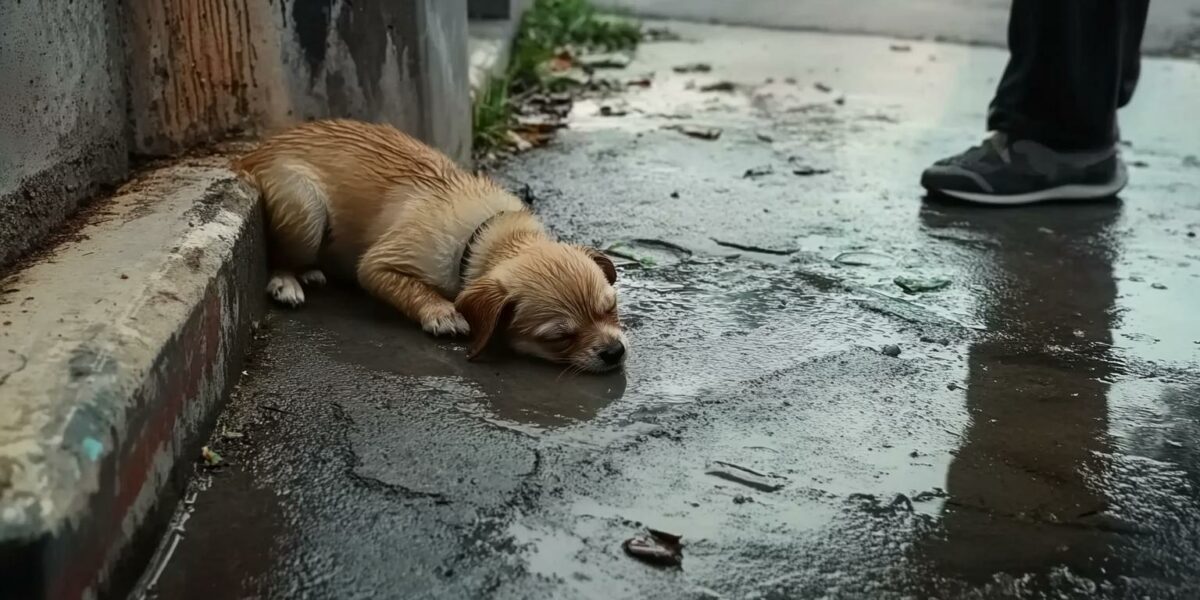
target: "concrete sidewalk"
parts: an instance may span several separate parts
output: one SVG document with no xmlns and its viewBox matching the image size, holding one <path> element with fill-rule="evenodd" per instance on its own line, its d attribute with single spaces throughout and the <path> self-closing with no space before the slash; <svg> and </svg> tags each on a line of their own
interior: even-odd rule
<svg viewBox="0 0 1200 600">
<path fill-rule="evenodd" d="M 180 468 L 199 455 L 198 435 L 208 431 L 217 408 L 237 376 L 252 324 L 262 315 L 265 262 L 257 197 L 225 168 L 226 157 L 190 159 L 142 172 L 110 198 L 95 201 L 90 209 L 72 220 L 59 245 L 0 280 L 0 395 L 5 401 L 0 416 L 0 577 L 5 598 L 88 598 L 129 587 L 179 496 Z"/>
<path fill-rule="evenodd" d="M 883 35 L 998 47 L 1006 47 L 1010 2 L 1006 0 L 925 0 L 902 2 L 882 0 L 742 0 L 735 2 L 724 0 L 597 0 L 598 5 L 647 17 L 679 19 L 781 29 Z M 1200 57 L 1200 0 L 1154 0 L 1150 6 L 1143 47 L 1145 53 L 1152 56 Z"/>
<path fill-rule="evenodd" d="M 1120 202 L 987 211 L 923 201 L 917 175 L 930 161 L 980 142 L 986 105 L 1006 56 L 996 49 L 867 37 L 674 24 L 683 41 L 646 44 L 620 79 L 654 74 L 651 86 L 575 105 L 569 128 L 549 147 L 522 155 L 499 173 L 514 187 L 528 184 L 534 207 L 562 237 L 630 255 L 617 280 L 632 353 L 624 374 L 564 377 L 557 368 L 515 358 L 469 364 L 458 341 L 434 340 L 354 290 L 317 290 L 302 311 L 272 311 L 267 335 L 211 441 L 231 464 L 193 479 L 194 500 L 178 517 L 180 541 L 150 569 L 162 575 L 147 596 L 163 598 L 714 598 L 1197 597 L 1200 593 L 1200 445 L 1200 326 L 1191 307 L 1200 291 L 1199 123 L 1188 117 L 1200 102 L 1200 64 L 1147 60 L 1138 96 L 1122 118 L 1133 182 Z M 656 568 L 625 555 L 621 544 L 647 526 L 683 535 L 683 568 Z M 942 291 L 906 295 L 894 281 L 898 276 L 944 277 L 950 285 Z M 721 129 L 716 140 L 687 137 L 686 126 Z M 710 62 L 712 73 L 675 73 L 673 66 Z"/>
</svg>

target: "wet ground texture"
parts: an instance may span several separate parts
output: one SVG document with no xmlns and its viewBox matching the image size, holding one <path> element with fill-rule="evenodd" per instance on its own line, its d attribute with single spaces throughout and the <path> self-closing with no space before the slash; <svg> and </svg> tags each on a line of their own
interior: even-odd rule
<svg viewBox="0 0 1200 600">
<path fill-rule="evenodd" d="M 304 309 L 271 314 L 250 367 L 212 439 L 226 465 L 198 471 L 178 538 L 151 598 L 486 598 L 1200 597 L 1200 292 L 1200 134 L 1200 64 L 1147 60 L 1140 93 L 1122 119 L 1133 184 L 1118 202 L 988 210 L 924 200 L 916 182 L 924 165 L 981 140 L 985 107 L 1006 55 L 998 50 L 919 42 L 675 24 L 681 40 L 648 44 L 617 78 L 654 78 L 616 98 L 580 102 L 557 142 L 507 163 L 497 175 L 527 195 L 552 228 L 569 240 L 610 247 L 625 258 L 618 283 L 633 350 L 627 371 L 617 375 L 560 377 L 557 369 L 515 358 L 467 364 L 460 343 L 434 340 L 353 290 L 316 290 Z M 648 527 L 682 535 L 682 566 L 651 566 L 627 555 L 622 544 Z M 712 64 L 709 73 L 676 73 L 671 67 L 699 61 Z M 686 136 L 689 127 L 721 130 L 716 140 Z"/>
</svg>

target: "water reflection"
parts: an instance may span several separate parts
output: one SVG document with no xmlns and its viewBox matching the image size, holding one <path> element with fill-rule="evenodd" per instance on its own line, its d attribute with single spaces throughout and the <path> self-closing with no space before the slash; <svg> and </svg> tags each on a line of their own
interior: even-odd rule
<svg viewBox="0 0 1200 600">
<path fill-rule="evenodd" d="M 998 244 L 985 252 L 979 271 L 986 291 L 980 301 L 980 319 L 989 331 L 969 348 L 965 401 L 970 420 L 947 474 L 946 490 L 949 495 L 933 534 L 914 546 L 918 556 L 937 576 L 974 583 L 991 580 L 996 572 L 1044 574 L 1062 564 L 1078 575 L 1099 576 L 1112 561 L 1113 526 L 1105 520 L 1106 500 L 1097 483 L 1104 455 L 1109 451 L 1107 393 L 1116 366 L 1110 353 L 1116 291 L 1111 230 L 1120 212 L 1119 203 L 1095 205 L 1051 206 L 1017 210 L 986 210 L 931 203 L 921 211 L 921 221 L 931 234 L 954 227 L 993 237 Z"/>
<path fill-rule="evenodd" d="M 452 393 L 465 402 L 486 402 L 483 412 L 502 421 L 541 427 L 560 427 L 592 419 L 605 407 L 624 395 L 626 384 L 625 373 L 563 375 L 564 367 L 527 358 L 497 355 L 476 363 L 465 360 L 462 341 L 436 340 L 406 321 L 391 308 L 352 290 L 330 288 L 311 294 L 309 304 L 299 311 L 286 316 L 304 324 L 334 358 L 349 365 L 414 378 L 418 386 L 424 380 L 433 393 Z"/>
</svg>

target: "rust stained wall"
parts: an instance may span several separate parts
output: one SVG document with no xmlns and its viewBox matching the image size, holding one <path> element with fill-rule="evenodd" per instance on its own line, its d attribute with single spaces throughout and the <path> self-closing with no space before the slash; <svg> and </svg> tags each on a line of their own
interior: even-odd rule
<svg viewBox="0 0 1200 600">
<path fill-rule="evenodd" d="M 270 110 L 273 95 L 278 95 L 278 67 L 272 43 L 274 23 L 269 20 L 269 4 L 258 0 L 141 0 L 127 4 L 125 33 L 130 90 L 130 114 L 134 152 L 150 155 L 170 154 L 219 139 L 230 133 L 252 129 Z"/>
<path fill-rule="evenodd" d="M 346 117 L 392 124 L 463 160 L 469 155 L 470 122 L 466 67 L 466 0 L 137 0 L 127 8 L 127 54 L 131 86 L 130 100 L 134 151 L 155 156 L 176 153 L 235 132 L 265 133 L 297 122 L 328 117 Z"/>
</svg>

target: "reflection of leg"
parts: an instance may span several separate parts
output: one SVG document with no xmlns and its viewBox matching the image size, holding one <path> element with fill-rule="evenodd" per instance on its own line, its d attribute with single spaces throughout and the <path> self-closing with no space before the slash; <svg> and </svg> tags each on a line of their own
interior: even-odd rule
<svg viewBox="0 0 1200 600">
<path fill-rule="evenodd" d="M 1014 574 L 1045 572 L 1052 566 L 1066 564 L 1079 574 L 1096 574 L 1105 564 L 1105 549 L 1113 542 L 1112 535 L 1093 525 L 1094 516 L 1105 509 L 1104 496 L 1094 489 L 1094 478 L 1102 467 L 1097 454 L 1105 451 L 1107 384 L 1094 380 L 1086 365 L 1041 365 L 1053 358 L 1024 355 L 1025 349 L 1002 343 L 982 343 L 971 348 L 966 404 L 973 420 L 947 473 L 946 490 L 950 497 L 940 519 L 941 539 L 923 541 L 920 551 L 942 574 L 971 581 L 984 581 L 999 571 Z"/>
<path fill-rule="evenodd" d="M 1037 0 L 1014 0 L 1009 25 L 1009 45 L 1011 56 L 990 108 L 988 129 L 1005 132 L 1015 139 L 1030 139 L 1059 151 L 1092 150 L 1112 145 L 1117 135 L 1116 110 L 1130 99 L 1137 81 L 1140 44 L 1149 0 L 1075 0 L 1068 2 Z"/>
<path fill-rule="evenodd" d="M 1086 207 L 1045 207 L 1035 212 L 978 211 L 944 204 L 921 211 L 925 227 L 963 226 L 995 238 L 999 243 L 993 255 L 997 274 L 981 316 L 992 334 L 970 347 L 964 407 L 970 420 L 946 475 L 947 502 L 932 534 L 914 543 L 914 554 L 926 571 L 941 578 L 977 583 L 991 579 L 996 572 L 1045 574 L 1063 564 L 1079 575 L 1096 574 L 1100 568 L 1113 568 L 1113 544 L 1119 540 L 1105 521 L 1106 496 L 1098 485 L 1104 474 L 1108 442 L 1108 380 L 1114 368 L 1109 352 L 1116 291 L 1111 264 L 1111 228 L 1120 214 L 1119 206 L 1104 204 Z M 1039 235 L 1035 227 L 1054 223 L 1056 236 Z M 935 591 L 942 583 L 935 581 L 929 587 Z"/>
</svg>

